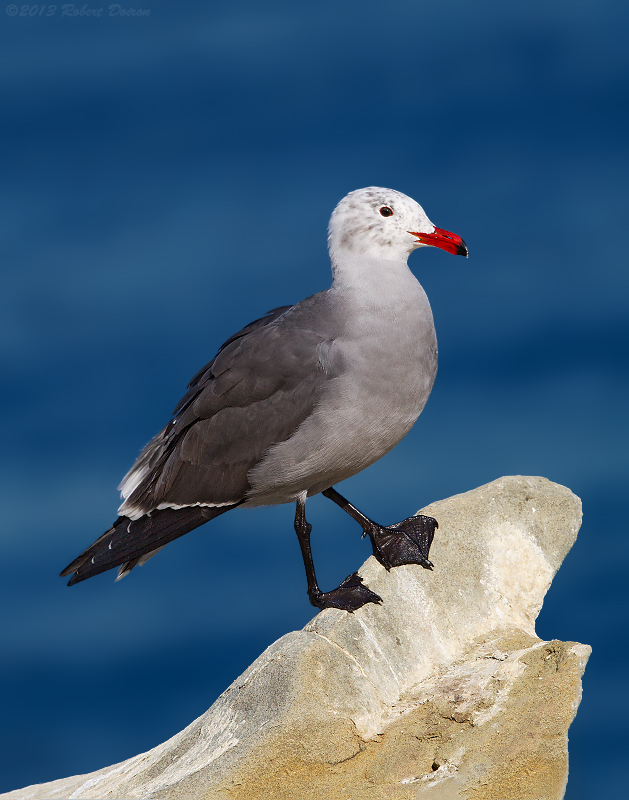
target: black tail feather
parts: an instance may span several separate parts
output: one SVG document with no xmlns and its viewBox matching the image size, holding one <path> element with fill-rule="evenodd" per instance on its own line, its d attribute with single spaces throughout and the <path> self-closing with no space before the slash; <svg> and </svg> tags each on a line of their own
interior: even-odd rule
<svg viewBox="0 0 629 800">
<path fill-rule="evenodd" d="M 62 577 L 74 573 L 68 583 L 69 586 L 130 561 L 138 559 L 223 513 L 232 509 L 241 504 L 237 503 L 232 505 L 214 507 L 196 506 L 173 509 L 156 510 L 136 520 L 132 520 L 126 517 L 119 517 L 111 528 L 60 573 Z"/>
</svg>

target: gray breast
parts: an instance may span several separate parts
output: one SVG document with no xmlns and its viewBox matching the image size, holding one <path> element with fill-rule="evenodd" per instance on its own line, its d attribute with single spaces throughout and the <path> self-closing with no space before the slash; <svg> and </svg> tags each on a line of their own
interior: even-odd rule
<svg viewBox="0 0 629 800">
<path fill-rule="evenodd" d="M 288 440 L 273 446 L 249 475 L 250 487 L 247 505 L 260 505 L 291 501 L 304 492 L 312 495 L 360 471 L 386 454 L 408 433 L 424 407 L 433 385 L 437 367 L 437 344 L 430 305 L 421 287 L 413 277 L 402 297 L 398 296 L 395 303 L 379 305 L 376 311 L 365 298 L 361 298 L 361 308 L 335 310 L 345 321 L 340 335 L 320 349 L 330 375 L 314 411 Z"/>
</svg>

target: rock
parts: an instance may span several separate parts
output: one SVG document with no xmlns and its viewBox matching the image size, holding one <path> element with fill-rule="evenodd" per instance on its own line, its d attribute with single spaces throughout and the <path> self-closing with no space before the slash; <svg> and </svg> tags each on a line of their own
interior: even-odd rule
<svg viewBox="0 0 629 800">
<path fill-rule="evenodd" d="M 508 477 L 422 509 L 440 522 L 431 553 L 436 569 L 407 566 L 387 572 L 371 557 L 360 571 L 368 586 L 383 597 L 383 606 L 367 605 L 354 614 L 329 609 L 319 614 L 301 631 L 288 634 L 268 648 L 204 715 L 175 737 L 151 751 L 94 773 L 55 781 L 2 795 L 13 800 L 44 798 L 159 798 L 163 800 L 275 800 L 293 798 L 301 800 L 407 800 L 418 798 L 488 800 L 538 800 L 564 797 L 568 769 L 567 731 L 581 699 L 581 676 L 591 649 L 584 644 L 539 641 L 533 628 L 547 589 L 577 535 L 581 517 L 580 501 L 567 489 L 540 477 Z"/>
</svg>

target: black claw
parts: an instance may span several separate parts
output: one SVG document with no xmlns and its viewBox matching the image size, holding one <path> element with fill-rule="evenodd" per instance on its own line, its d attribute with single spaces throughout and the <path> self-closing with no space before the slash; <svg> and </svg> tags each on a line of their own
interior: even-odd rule
<svg viewBox="0 0 629 800">
<path fill-rule="evenodd" d="M 432 569 L 434 565 L 428 558 L 430 549 L 438 523 L 434 518 L 418 515 L 386 527 L 374 526 L 374 530 L 368 530 L 372 542 L 374 556 L 388 571 L 393 567 L 409 564 L 417 564 L 427 569 Z"/>
<path fill-rule="evenodd" d="M 352 612 L 368 603 L 382 604 L 382 598 L 370 590 L 363 584 L 362 579 L 357 573 L 353 573 L 342 582 L 337 589 L 327 592 L 320 592 L 316 594 L 309 594 L 311 604 L 320 609 L 333 608 Z"/>
</svg>

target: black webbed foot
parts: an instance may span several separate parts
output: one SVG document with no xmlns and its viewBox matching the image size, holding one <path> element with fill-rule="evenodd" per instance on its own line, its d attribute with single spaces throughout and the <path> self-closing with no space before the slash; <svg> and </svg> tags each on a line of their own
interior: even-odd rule
<svg viewBox="0 0 629 800">
<path fill-rule="evenodd" d="M 365 535 L 369 535 L 372 544 L 374 557 L 387 569 L 407 564 L 417 564 L 427 569 L 432 569 L 433 565 L 428 558 L 430 549 L 438 523 L 434 518 L 422 515 L 417 515 L 386 527 L 378 525 L 363 514 L 332 487 L 321 493 L 337 504 L 362 526 Z"/>
<path fill-rule="evenodd" d="M 430 549 L 438 523 L 434 518 L 422 515 L 417 515 L 386 527 L 372 523 L 364 532 L 370 536 L 373 548 L 373 553 L 377 560 L 388 570 L 395 567 L 407 564 L 417 564 L 427 569 L 433 569 L 433 564 L 428 558 Z"/>
<path fill-rule="evenodd" d="M 335 589 L 328 592 L 315 591 L 309 593 L 311 604 L 319 609 L 334 608 L 350 612 L 354 611 L 368 603 L 380 604 L 382 600 L 379 596 L 371 591 L 363 584 L 362 579 L 356 572 L 349 576 Z"/>
</svg>

